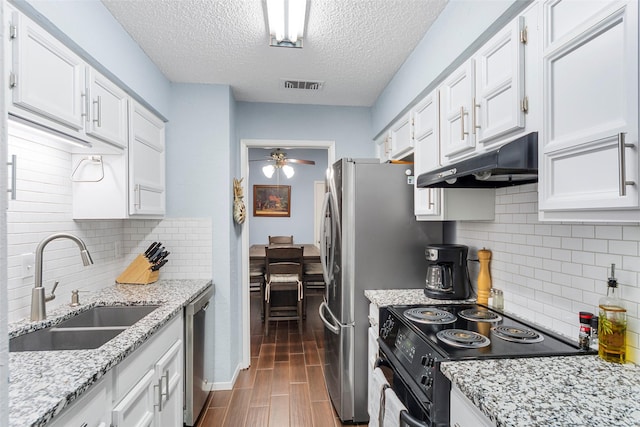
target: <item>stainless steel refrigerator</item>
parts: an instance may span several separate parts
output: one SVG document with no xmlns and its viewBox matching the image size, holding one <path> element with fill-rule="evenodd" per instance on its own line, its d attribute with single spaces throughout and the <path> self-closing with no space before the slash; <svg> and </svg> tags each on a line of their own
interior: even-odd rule
<svg viewBox="0 0 640 427">
<path fill-rule="evenodd" d="M 320 308 L 320 315 L 324 324 L 324 373 L 331 400 L 341 420 L 345 422 L 368 422 L 367 389 L 368 301 L 363 294 L 366 289 L 424 288 L 426 265 L 424 254 L 425 245 L 443 242 L 443 224 L 439 222 L 417 222 L 413 213 L 413 187 L 408 178 L 414 165 L 379 163 L 378 159 L 340 159 L 329 169 L 323 208 L 325 219 L 321 226 L 321 254 L 326 286 L 325 299 Z"/>
</svg>

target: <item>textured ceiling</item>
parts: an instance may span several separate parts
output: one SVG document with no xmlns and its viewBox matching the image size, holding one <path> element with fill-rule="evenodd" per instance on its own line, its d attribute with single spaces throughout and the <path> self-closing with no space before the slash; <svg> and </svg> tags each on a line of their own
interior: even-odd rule
<svg viewBox="0 0 640 427">
<path fill-rule="evenodd" d="M 232 86 L 235 99 L 241 101 L 333 105 L 371 106 L 444 7 L 447 0 L 309 0 L 307 29 L 302 49 L 269 47 L 262 0 L 102 0 L 107 8 L 171 82 L 225 84 Z M 324 81 L 321 91 L 286 90 L 281 88 L 281 79 Z"/>
</svg>

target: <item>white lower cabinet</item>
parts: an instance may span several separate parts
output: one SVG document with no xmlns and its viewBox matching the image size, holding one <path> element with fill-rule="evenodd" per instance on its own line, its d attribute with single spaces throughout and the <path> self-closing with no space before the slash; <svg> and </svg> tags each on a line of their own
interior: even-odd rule
<svg viewBox="0 0 640 427">
<path fill-rule="evenodd" d="M 94 385 L 52 421 L 51 427 L 171 427 L 183 425 L 183 388 L 184 381 L 183 320 L 182 316 L 177 316 L 145 343 L 104 375 L 102 379 Z"/>
<path fill-rule="evenodd" d="M 112 412 L 112 427 L 146 426 L 161 427 L 183 425 L 183 334 L 182 318 L 178 316 L 164 328 L 163 333 L 145 344 L 138 350 L 114 368 L 114 406 Z"/>
<path fill-rule="evenodd" d="M 459 389 L 454 384 L 451 389 L 450 400 L 450 425 L 453 427 L 491 427 L 495 426 L 469 399 L 465 397 Z"/>
<path fill-rule="evenodd" d="M 109 415 L 109 406 L 104 404 L 110 400 L 110 375 L 95 384 L 68 408 L 63 411 L 50 425 L 50 427 L 106 427 L 110 426 Z"/>
</svg>

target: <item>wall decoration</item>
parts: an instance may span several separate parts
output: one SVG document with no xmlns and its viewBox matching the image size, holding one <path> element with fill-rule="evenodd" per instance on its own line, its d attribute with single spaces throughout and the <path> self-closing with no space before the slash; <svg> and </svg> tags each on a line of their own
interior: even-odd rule
<svg viewBox="0 0 640 427">
<path fill-rule="evenodd" d="M 254 185 L 253 190 L 254 202 L 253 215 L 259 217 L 290 217 L 290 204 L 291 186 L 271 185 Z"/>
<path fill-rule="evenodd" d="M 241 184 L 243 179 L 238 180 L 234 178 L 233 181 L 234 194 L 233 215 L 234 220 L 237 224 L 241 224 L 245 221 L 246 215 L 246 208 L 243 199 L 243 189 Z"/>
</svg>

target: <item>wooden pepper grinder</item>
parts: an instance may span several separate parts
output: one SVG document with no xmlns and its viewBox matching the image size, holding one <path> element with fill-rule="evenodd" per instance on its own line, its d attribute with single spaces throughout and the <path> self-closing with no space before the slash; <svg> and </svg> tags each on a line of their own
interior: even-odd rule
<svg viewBox="0 0 640 427">
<path fill-rule="evenodd" d="M 489 265 L 491 257 L 491 251 L 484 248 L 478 251 L 478 256 L 480 267 L 477 280 L 478 294 L 477 303 L 487 305 L 490 292 L 492 286 Z"/>
</svg>

